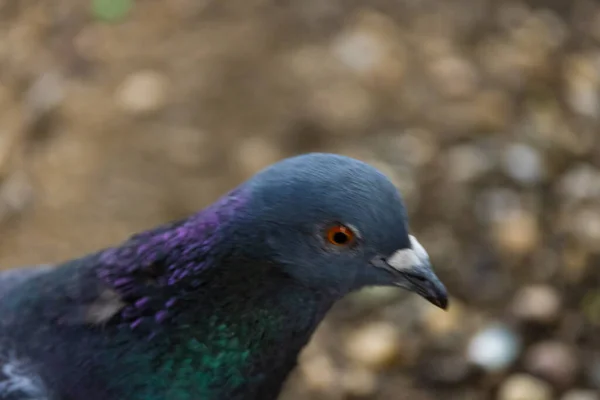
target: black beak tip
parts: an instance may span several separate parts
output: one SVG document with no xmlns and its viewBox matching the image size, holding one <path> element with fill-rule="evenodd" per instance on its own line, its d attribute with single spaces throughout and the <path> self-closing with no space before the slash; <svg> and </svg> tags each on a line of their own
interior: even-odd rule
<svg viewBox="0 0 600 400">
<path fill-rule="evenodd" d="M 449 301 L 447 295 L 442 295 L 444 296 L 437 296 L 430 298 L 426 299 L 428 300 L 433 304 L 438 307 L 444 310 L 447 310 L 449 303 Z"/>
<path fill-rule="evenodd" d="M 429 292 L 424 298 L 434 305 L 444 310 L 447 310 L 449 303 L 448 295 L 446 289 L 442 285 L 438 285 L 440 286 L 434 288 L 430 288 Z"/>
</svg>

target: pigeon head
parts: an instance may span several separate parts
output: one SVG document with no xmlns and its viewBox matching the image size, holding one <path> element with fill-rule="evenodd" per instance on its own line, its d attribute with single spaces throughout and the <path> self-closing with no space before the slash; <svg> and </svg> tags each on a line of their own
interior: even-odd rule
<svg viewBox="0 0 600 400">
<path fill-rule="evenodd" d="M 416 293 L 442 309 L 447 307 L 447 291 L 433 271 L 427 253 L 415 238 L 409 234 L 406 211 L 399 192 L 386 176 L 372 166 L 354 159 L 332 154 L 312 153 L 283 160 L 260 172 L 243 186 L 251 193 L 242 225 L 247 228 L 245 237 L 254 237 L 253 246 L 254 251 L 280 267 L 288 275 L 305 285 L 340 296 L 362 287 L 379 285 L 400 287 Z M 260 236 L 260 245 L 255 243 Z"/>
</svg>

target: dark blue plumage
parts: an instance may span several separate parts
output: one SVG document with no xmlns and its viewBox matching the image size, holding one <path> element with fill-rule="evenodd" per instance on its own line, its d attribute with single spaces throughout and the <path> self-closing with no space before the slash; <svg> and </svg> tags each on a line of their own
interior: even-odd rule
<svg viewBox="0 0 600 400">
<path fill-rule="evenodd" d="M 416 292 L 444 309 L 447 301 L 445 289 L 431 270 L 426 252 L 408 232 L 406 215 L 399 193 L 383 174 L 366 164 L 350 158 L 328 154 L 310 154 L 285 160 L 271 166 L 200 212 L 188 218 L 136 235 L 122 244 L 53 268 L 31 269 L 0 274 L 0 400 L 27 399 L 52 400 L 190 400 L 195 399 L 274 400 L 286 376 L 295 365 L 297 355 L 333 303 L 347 293 L 368 285 L 394 285 Z"/>
</svg>

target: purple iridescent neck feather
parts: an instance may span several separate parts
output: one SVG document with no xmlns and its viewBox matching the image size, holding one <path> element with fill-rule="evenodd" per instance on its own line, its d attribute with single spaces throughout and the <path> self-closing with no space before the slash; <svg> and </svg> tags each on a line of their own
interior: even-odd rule
<svg viewBox="0 0 600 400">
<path fill-rule="evenodd" d="M 152 314 L 156 322 L 164 322 L 169 316 L 169 310 L 188 292 L 198 287 L 203 283 L 197 277 L 201 271 L 205 271 L 218 263 L 214 261 L 226 247 L 219 244 L 225 240 L 224 230 L 235 215 L 247 202 L 247 195 L 237 188 L 205 209 L 183 220 L 162 226 L 156 229 L 137 234 L 120 246 L 107 249 L 100 254 L 100 260 L 97 271 L 99 278 L 120 295 L 127 303 L 121 313 L 122 319 L 134 328 L 138 326 Z"/>
</svg>

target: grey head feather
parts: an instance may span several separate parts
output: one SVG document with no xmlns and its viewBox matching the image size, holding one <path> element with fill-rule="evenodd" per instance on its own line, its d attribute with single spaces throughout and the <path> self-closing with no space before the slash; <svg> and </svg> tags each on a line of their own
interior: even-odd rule
<svg viewBox="0 0 600 400">
<path fill-rule="evenodd" d="M 243 186 L 250 191 L 248 208 L 237 225 L 243 232 L 241 236 L 249 239 L 247 245 L 255 250 L 257 256 L 268 254 L 281 265 L 286 273 L 304 284 L 332 294 L 338 298 L 353 290 L 372 285 L 394 285 L 416 292 L 443 309 L 447 306 L 446 290 L 432 271 L 425 249 L 409 233 L 407 212 L 400 194 L 389 178 L 371 165 L 355 159 L 339 155 L 320 153 L 311 153 L 282 160 L 260 172 Z M 357 238 L 354 246 L 339 248 L 324 240 L 327 228 L 338 224 L 352 228 Z M 391 257 L 400 254 L 407 260 L 402 269 L 397 268 L 398 257 Z M 394 261 L 394 265 L 389 265 L 388 260 Z"/>
</svg>

